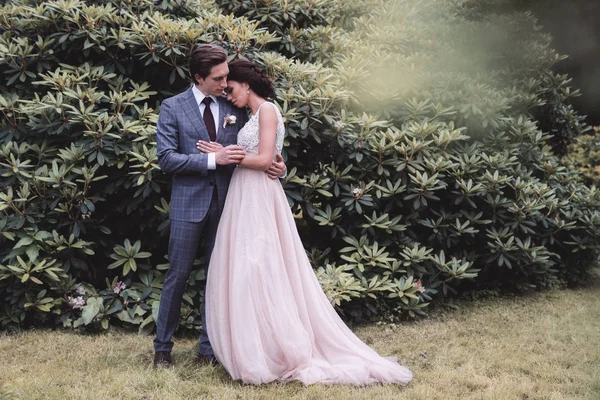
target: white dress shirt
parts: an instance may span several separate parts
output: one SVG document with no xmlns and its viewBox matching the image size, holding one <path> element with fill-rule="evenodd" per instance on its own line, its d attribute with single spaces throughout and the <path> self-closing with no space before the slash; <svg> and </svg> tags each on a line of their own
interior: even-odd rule
<svg viewBox="0 0 600 400">
<path fill-rule="evenodd" d="M 210 96 L 213 100 L 210 104 L 210 109 L 213 115 L 214 120 L 215 124 L 215 132 L 219 132 L 219 105 L 216 96 Z M 202 101 L 207 96 L 198 89 L 196 85 L 192 85 L 192 89 L 196 102 L 199 105 L 200 113 L 203 117 L 206 106 Z M 208 153 L 207 169 L 211 170 L 215 170 L 216 166 L 215 153 Z"/>
</svg>

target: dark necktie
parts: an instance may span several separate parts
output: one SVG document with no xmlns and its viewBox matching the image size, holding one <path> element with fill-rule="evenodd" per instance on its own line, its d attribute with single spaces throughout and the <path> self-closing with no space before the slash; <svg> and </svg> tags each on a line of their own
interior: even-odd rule
<svg viewBox="0 0 600 400">
<path fill-rule="evenodd" d="M 216 141 L 216 135 L 214 118 L 212 112 L 210 108 L 210 104 L 212 101 L 212 97 L 206 96 L 202 101 L 205 105 L 205 109 L 203 115 L 203 119 L 208 132 L 209 137 L 211 141 Z"/>
</svg>

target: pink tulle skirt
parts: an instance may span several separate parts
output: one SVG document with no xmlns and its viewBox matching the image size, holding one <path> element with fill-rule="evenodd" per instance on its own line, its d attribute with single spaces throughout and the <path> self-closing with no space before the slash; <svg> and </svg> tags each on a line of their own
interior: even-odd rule
<svg viewBox="0 0 600 400">
<path fill-rule="evenodd" d="M 377 382 L 407 384 L 412 378 L 412 373 L 393 358 L 383 358 L 355 336 L 336 313 L 320 286 L 303 248 L 295 223 L 280 182 L 269 179 L 264 172 L 237 167 L 231 181 L 208 271 L 206 294 L 206 306 L 208 335 L 216 357 L 235 380 L 250 384 L 259 384 L 275 381 L 299 381 L 305 384 L 319 383 L 365 385 Z"/>
</svg>

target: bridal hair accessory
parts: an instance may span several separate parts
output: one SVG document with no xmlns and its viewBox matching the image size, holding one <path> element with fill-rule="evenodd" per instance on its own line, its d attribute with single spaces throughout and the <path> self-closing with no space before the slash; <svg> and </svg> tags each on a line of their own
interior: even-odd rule
<svg viewBox="0 0 600 400">
<path fill-rule="evenodd" d="M 237 117 L 233 115 L 227 115 L 224 117 L 223 128 L 224 128 L 228 125 L 235 124 L 237 119 Z"/>
</svg>

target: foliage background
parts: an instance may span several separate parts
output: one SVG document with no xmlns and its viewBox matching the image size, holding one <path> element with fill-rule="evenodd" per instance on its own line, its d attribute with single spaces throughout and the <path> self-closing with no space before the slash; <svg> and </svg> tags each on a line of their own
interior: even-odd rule
<svg viewBox="0 0 600 400">
<path fill-rule="evenodd" d="M 167 257 L 169 177 L 160 172 L 156 159 L 155 128 L 161 100 L 188 87 L 186 55 L 196 42 L 217 42 L 233 57 L 246 56 L 263 66 L 274 80 L 287 127 L 285 157 L 291 170 L 283 183 L 309 256 L 327 295 L 346 318 L 392 320 L 421 313 L 430 302 L 458 293 L 481 291 L 518 291 L 584 283 L 598 256 L 599 193 L 580 179 L 581 173 L 559 158 L 578 135 L 589 130 L 570 102 L 577 93 L 569 85 L 569 77 L 552 71 L 561 58 L 550 46 L 550 40 L 529 12 L 516 12 L 493 1 L 308 0 L 278 1 L 59 1 L 9 1 L 0 8 L 0 187 L 0 289 L 2 326 L 58 325 L 107 329 L 112 323 L 133 326 L 147 332 L 153 329 Z M 200 256 L 184 297 L 182 327 L 197 329 L 205 263 Z"/>
</svg>

